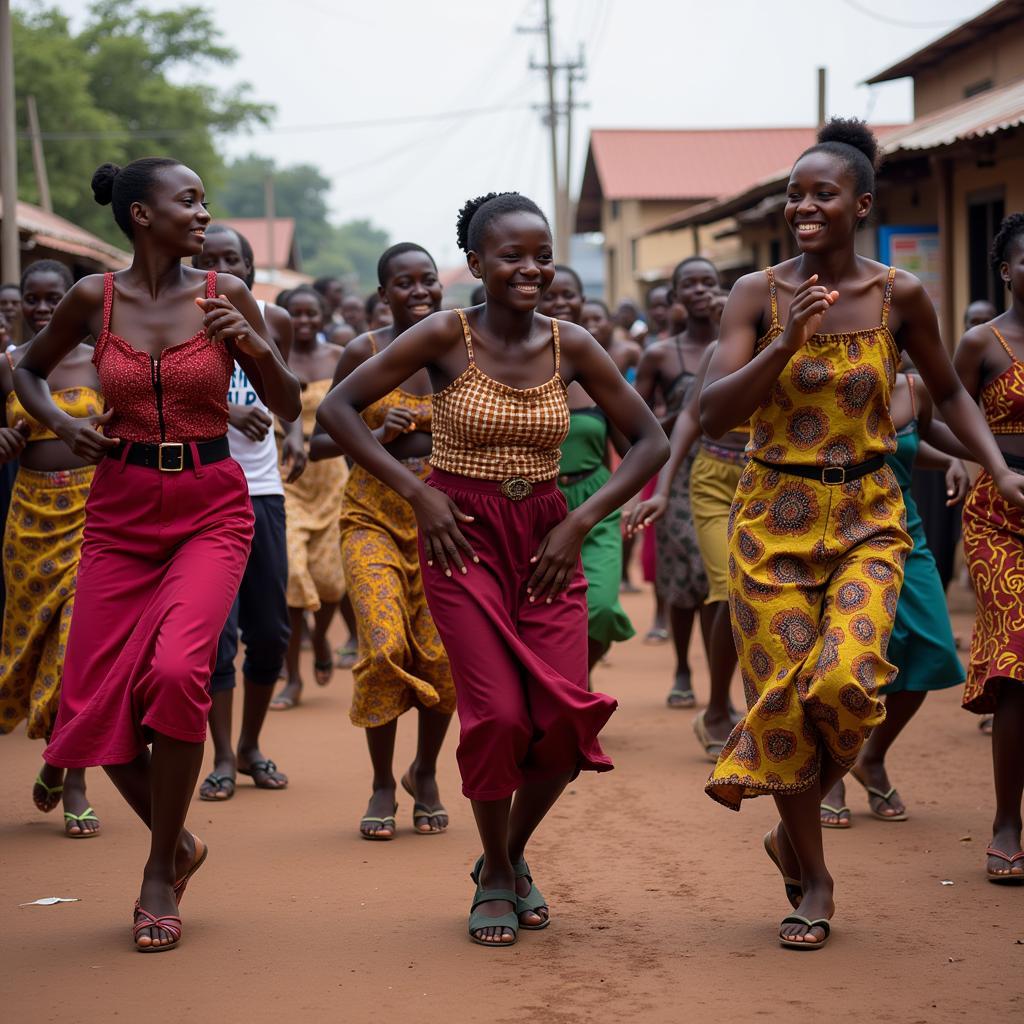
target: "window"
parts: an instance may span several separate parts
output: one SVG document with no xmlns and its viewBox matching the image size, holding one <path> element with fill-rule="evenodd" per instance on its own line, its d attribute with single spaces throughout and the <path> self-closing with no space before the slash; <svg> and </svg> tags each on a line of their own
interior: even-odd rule
<svg viewBox="0 0 1024 1024">
<path fill-rule="evenodd" d="M 610 216 L 612 220 L 618 219 L 620 212 L 620 201 L 616 199 L 610 202 Z"/>
<path fill-rule="evenodd" d="M 777 238 L 772 238 L 769 243 L 769 265 L 774 266 L 781 262 L 782 258 L 782 253 L 781 240 Z"/>
<path fill-rule="evenodd" d="M 987 300 L 994 303 L 997 309 L 1003 309 L 1003 284 L 997 272 L 989 265 L 989 254 L 992 240 L 1005 214 L 1005 201 L 1003 189 L 968 195 L 968 250 L 967 254 L 969 286 L 968 301 Z"/>
<path fill-rule="evenodd" d="M 964 88 L 963 93 L 964 98 L 966 99 L 990 90 L 993 88 L 993 81 L 990 77 L 976 82 L 969 85 Z"/>
</svg>

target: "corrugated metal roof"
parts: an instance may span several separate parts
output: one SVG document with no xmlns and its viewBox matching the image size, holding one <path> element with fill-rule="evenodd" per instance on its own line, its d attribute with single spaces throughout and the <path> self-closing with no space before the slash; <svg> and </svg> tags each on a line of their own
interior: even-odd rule
<svg viewBox="0 0 1024 1024">
<path fill-rule="evenodd" d="M 19 231 L 37 240 L 39 244 L 56 251 L 91 259 L 107 269 L 114 270 L 123 268 L 131 262 L 131 254 L 110 244 L 66 219 L 29 203 L 17 201 L 17 220 Z M 3 216 L 3 201 L 0 197 L 0 220 Z"/>
</svg>

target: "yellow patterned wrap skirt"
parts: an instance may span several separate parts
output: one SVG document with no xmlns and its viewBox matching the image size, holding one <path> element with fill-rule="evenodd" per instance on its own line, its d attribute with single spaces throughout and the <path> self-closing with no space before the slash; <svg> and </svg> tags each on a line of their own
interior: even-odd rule
<svg viewBox="0 0 1024 1024">
<path fill-rule="evenodd" d="M 65 471 L 41 472 L 20 468 L 16 477 L 3 540 L 3 570 L 7 595 L 0 648 L 0 733 L 9 733 L 25 718 L 29 738 L 48 739 L 58 708 L 66 642 L 72 615 L 87 500 L 95 467 L 88 466 Z"/>
<path fill-rule="evenodd" d="M 744 798 L 764 794 L 795 794 L 810 788 L 818 780 L 822 751 L 842 766 L 851 766 L 870 731 L 884 720 L 884 706 L 876 693 L 897 671 L 885 658 L 903 577 L 903 563 L 913 543 L 905 530 L 905 511 L 899 485 L 888 466 L 838 487 L 782 473 L 751 461 L 742 474 L 729 520 L 729 595 L 731 620 L 749 712 L 733 731 L 705 788 L 710 797 L 737 811 Z"/>
<path fill-rule="evenodd" d="M 371 728 L 387 724 L 417 704 L 449 715 L 455 711 L 455 692 L 448 659 L 425 600 L 417 546 L 417 524 L 411 507 L 403 498 L 361 467 L 355 466 L 346 484 L 341 521 L 341 555 L 349 595 L 357 622 L 360 658 L 353 669 L 354 686 L 350 718 L 356 727 Z M 423 480 L 431 471 L 426 459 L 408 459 L 403 464 Z"/>
<path fill-rule="evenodd" d="M 708 583 L 707 605 L 728 600 L 728 524 L 731 508 L 746 459 L 724 458 L 714 453 L 703 443 L 695 457 L 690 476 L 690 506 L 699 549 Z"/>
</svg>

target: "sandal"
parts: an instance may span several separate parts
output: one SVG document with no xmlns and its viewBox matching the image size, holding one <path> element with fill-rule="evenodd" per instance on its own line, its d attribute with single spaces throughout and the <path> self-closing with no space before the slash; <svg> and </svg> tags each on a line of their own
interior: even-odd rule
<svg viewBox="0 0 1024 1024">
<path fill-rule="evenodd" d="M 100 828 L 85 830 L 76 833 L 69 830 L 74 822 L 80 825 L 87 821 L 96 822 L 99 826 L 99 819 L 90 805 L 79 815 L 64 810 L 63 814 L 65 821 L 65 837 L 73 839 L 91 838 L 100 835 Z"/>
<path fill-rule="evenodd" d="M 543 896 L 534 884 L 532 875 L 524 857 L 514 867 L 516 877 L 528 878 L 532 887 L 526 897 L 521 897 L 516 893 L 516 917 L 530 911 L 540 917 L 539 910 L 543 909 L 548 910 L 549 914 L 543 918 L 543 923 L 536 925 L 528 925 L 520 922 L 519 927 L 524 930 L 542 930 L 550 925 L 550 908 Z M 484 862 L 484 855 L 480 855 L 470 874 L 471 879 L 479 886 L 479 878 Z"/>
<path fill-rule="evenodd" d="M 279 772 L 275 763 L 271 760 L 267 759 L 253 762 L 248 768 L 237 767 L 238 772 L 253 779 L 255 787 L 266 790 L 279 791 L 287 788 L 288 779 L 284 774 Z M 283 786 L 276 786 L 268 785 L 265 780 L 261 782 L 257 775 L 275 778 L 284 782 Z"/>
<path fill-rule="evenodd" d="M 152 953 L 168 951 L 174 948 L 179 944 L 182 934 L 182 922 L 179 916 L 167 915 L 159 917 L 152 915 L 137 903 L 133 911 L 137 918 L 141 914 L 142 920 L 133 921 L 133 938 L 136 943 L 136 951 L 144 953 Z M 158 945 L 141 946 L 138 942 L 139 933 L 143 930 L 155 927 L 171 934 L 172 942 Z"/>
<path fill-rule="evenodd" d="M 209 846 L 192 833 L 193 840 L 197 851 L 197 855 L 192 864 L 185 874 L 174 882 L 173 888 L 176 900 L 179 905 L 185 894 L 190 879 L 203 865 L 208 856 Z"/>
<path fill-rule="evenodd" d="M 983 716 L 978 723 L 978 727 L 982 734 L 987 736 L 991 736 L 993 732 L 993 716 Z"/>
<path fill-rule="evenodd" d="M 803 924 L 809 929 L 817 927 L 824 931 L 824 938 L 819 941 L 808 941 L 788 939 L 779 936 L 779 943 L 783 948 L 810 950 L 819 949 L 826 945 L 830 937 L 831 929 L 829 920 L 824 918 L 813 920 L 797 915 L 792 915 L 783 919 L 782 924 Z"/>
<path fill-rule="evenodd" d="M 664 628 L 656 627 L 652 627 L 646 635 L 643 642 L 648 645 L 660 645 L 668 642 L 670 638 L 668 630 Z"/>
<path fill-rule="evenodd" d="M 43 813 L 50 813 L 57 805 L 60 801 L 63 791 L 63 782 L 56 786 L 51 787 L 46 785 L 42 779 L 41 770 L 34 781 L 33 788 L 37 786 L 41 788 L 45 791 L 45 799 L 42 801 L 37 800 L 33 792 L 33 801 L 36 807 Z"/>
<path fill-rule="evenodd" d="M 407 777 L 403 776 L 400 781 L 403 788 L 414 800 L 412 816 L 414 832 L 420 835 L 429 835 L 442 834 L 447 830 L 447 826 L 441 827 L 433 827 L 423 830 L 418 827 L 417 822 L 441 816 L 448 817 L 448 813 L 444 806 L 440 804 L 432 808 L 423 803 L 416 800 L 416 794 Z"/>
<path fill-rule="evenodd" d="M 892 798 L 896 792 L 896 788 L 892 787 L 884 792 L 869 785 L 851 769 L 850 774 L 860 785 L 864 787 L 869 796 L 869 812 L 876 818 L 883 821 L 891 822 L 907 821 L 908 817 L 906 810 L 894 815 L 886 815 L 879 812 L 871 802 L 871 798 L 879 800 L 892 807 Z"/>
<path fill-rule="evenodd" d="M 396 822 L 395 815 L 399 806 L 396 801 L 392 815 L 384 817 L 363 816 L 360 820 L 360 834 L 364 839 L 372 841 L 390 841 L 395 838 L 396 830 Z M 370 833 L 363 830 L 366 824 L 373 825 L 379 825 L 391 830 L 390 834 Z"/>
<path fill-rule="evenodd" d="M 351 640 L 336 650 L 336 661 L 337 667 L 346 670 L 350 669 L 355 665 L 358 660 L 358 648 L 356 640 Z"/>
<path fill-rule="evenodd" d="M 765 851 L 782 876 L 787 898 L 795 910 L 803 899 L 802 882 L 786 875 L 778 851 L 775 831 L 771 830 L 764 836 L 763 843 Z"/>
<path fill-rule="evenodd" d="M 236 782 L 235 777 L 229 774 L 219 775 L 213 771 L 205 777 L 199 788 L 199 800 L 213 802 L 222 802 L 232 798 L 234 794 Z"/>
<path fill-rule="evenodd" d="M 689 709 L 696 706 L 696 696 L 690 684 L 690 673 L 680 673 L 676 677 L 672 687 L 666 699 L 667 706 L 671 708 Z"/>
<path fill-rule="evenodd" d="M 472 941 L 483 946 L 495 948 L 515 946 L 520 926 L 517 910 L 493 917 L 476 910 L 481 903 L 500 900 L 507 901 L 518 907 L 518 897 L 515 891 L 502 889 L 484 890 L 478 882 L 468 922 L 468 932 Z M 476 937 L 475 932 L 487 928 L 498 928 L 511 931 L 514 937 L 510 942 L 491 942 Z"/>
<path fill-rule="evenodd" d="M 333 657 L 322 661 L 318 660 L 314 660 L 314 670 L 315 680 L 318 686 L 325 687 L 330 683 L 335 666 Z"/>
<path fill-rule="evenodd" d="M 998 884 L 1024 884 L 1024 873 L 1016 874 L 992 872 L 986 868 L 986 874 L 989 881 Z M 1006 862 L 1011 867 L 1019 861 L 1024 860 L 1024 851 L 1011 855 L 990 847 L 986 849 L 986 855 L 996 857 Z"/>
<path fill-rule="evenodd" d="M 826 821 L 822 814 L 820 823 L 822 828 L 839 829 L 848 829 L 852 827 L 852 822 L 850 819 L 851 812 L 849 807 L 845 805 L 838 807 L 822 802 L 820 804 L 820 811 L 839 818 L 839 821 L 835 822 Z"/>
<path fill-rule="evenodd" d="M 284 689 L 279 694 L 272 699 L 268 707 L 269 711 L 283 711 L 292 709 L 298 706 L 300 702 L 300 696 L 293 697 L 285 695 Z"/>
<path fill-rule="evenodd" d="M 727 740 L 720 740 L 711 736 L 707 729 L 705 722 L 706 711 L 702 710 L 693 720 L 692 727 L 698 741 L 704 749 L 705 754 L 710 762 L 717 763 L 722 750 L 726 744 Z"/>
</svg>

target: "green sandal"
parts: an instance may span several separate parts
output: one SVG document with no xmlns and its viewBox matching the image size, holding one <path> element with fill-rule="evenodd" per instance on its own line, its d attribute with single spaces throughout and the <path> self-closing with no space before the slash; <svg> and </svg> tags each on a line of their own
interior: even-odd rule
<svg viewBox="0 0 1024 1024">
<path fill-rule="evenodd" d="M 363 839 L 374 841 L 390 841 L 394 839 L 397 831 L 395 814 L 398 809 L 398 804 L 395 802 L 392 815 L 384 817 L 363 816 L 360 821 L 360 834 Z M 387 835 L 382 835 L 378 833 L 368 833 L 363 830 L 363 826 L 368 824 L 373 825 L 381 825 L 391 830 L 391 834 Z"/>
<path fill-rule="evenodd" d="M 33 795 L 33 801 L 36 807 L 43 813 L 50 813 L 57 805 L 60 801 L 63 791 L 63 782 L 56 786 L 51 787 L 44 784 L 40 771 L 37 776 L 32 787 L 38 786 L 45 791 L 45 803 L 50 805 L 46 807 L 41 806 L 39 800 L 38 802 Z"/>
<path fill-rule="evenodd" d="M 502 900 L 518 906 L 518 898 L 515 891 L 501 889 L 485 890 L 478 883 L 471 908 L 468 925 L 468 932 L 472 941 L 483 946 L 494 948 L 514 946 L 517 942 L 520 925 L 517 911 L 511 911 L 496 917 L 477 911 L 477 907 L 486 902 Z M 476 937 L 475 932 L 487 928 L 498 928 L 510 930 L 515 938 L 510 942 L 490 942 Z"/>
<path fill-rule="evenodd" d="M 85 830 L 75 833 L 70 832 L 69 828 L 73 822 L 80 825 L 88 820 L 99 824 L 99 819 L 90 805 L 83 813 L 77 815 L 71 812 L 63 812 L 65 823 L 65 836 L 72 839 L 91 838 L 100 835 L 100 829 L 98 828 L 89 831 Z"/>
<path fill-rule="evenodd" d="M 550 925 L 550 909 L 544 897 L 534 883 L 529 867 L 524 857 L 515 866 L 516 877 L 526 878 L 530 882 L 531 888 L 526 898 L 517 896 L 517 916 L 529 911 L 540 916 L 539 909 L 548 910 L 548 916 L 542 917 L 542 924 L 530 925 L 520 922 L 520 927 L 526 930 L 542 930 Z"/>
</svg>

